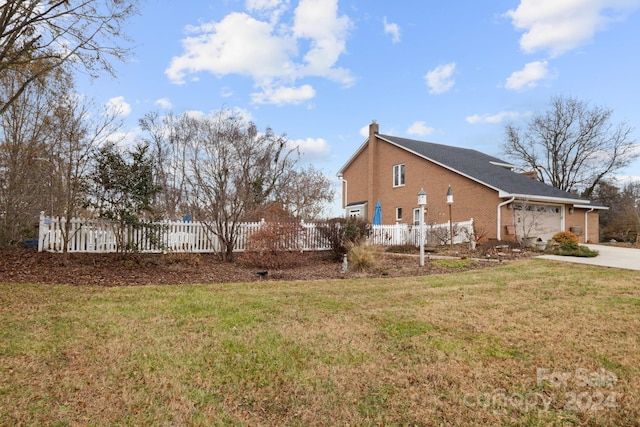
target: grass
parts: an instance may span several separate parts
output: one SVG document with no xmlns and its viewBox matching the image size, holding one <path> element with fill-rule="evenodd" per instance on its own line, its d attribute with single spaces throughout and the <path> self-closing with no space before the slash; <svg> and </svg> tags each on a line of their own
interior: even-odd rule
<svg viewBox="0 0 640 427">
<path fill-rule="evenodd" d="M 527 260 L 498 267 L 455 274 L 411 278 L 293 282 L 258 282 L 247 284 L 108 288 L 54 285 L 0 285 L 0 425 L 327 425 L 562 425 L 635 425 L 640 418 L 640 303 L 640 273 L 539 260 Z"/>
<path fill-rule="evenodd" d="M 464 269 L 474 267 L 478 265 L 478 261 L 467 259 L 461 259 L 454 258 L 450 259 L 436 259 L 431 261 L 431 264 L 437 266 L 454 269 Z"/>
</svg>

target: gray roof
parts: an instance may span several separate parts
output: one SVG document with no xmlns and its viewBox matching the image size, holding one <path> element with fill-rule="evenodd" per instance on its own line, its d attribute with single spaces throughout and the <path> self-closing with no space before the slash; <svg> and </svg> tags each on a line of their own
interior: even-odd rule
<svg viewBox="0 0 640 427">
<path fill-rule="evenodd" d="M 590 203 L 576 194 L 567 192 L 512 171 L 513 165 L 507 162 L 472 149 L 462 148 L 386 135 L 377 134 L 379 138 L 478 182 L 483 184 L 500 192 L 502 197 L 513 196 L 546 199 L 563 199 L 577 202 Z"/>
</svg>

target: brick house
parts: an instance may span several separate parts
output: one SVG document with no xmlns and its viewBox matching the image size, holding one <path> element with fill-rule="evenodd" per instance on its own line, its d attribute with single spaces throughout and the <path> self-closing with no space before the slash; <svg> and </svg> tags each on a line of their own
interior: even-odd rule
<svg viewBox="0 0 640 427">
<path fill-rule="evenodd" d="M 342 205 L 347 216 L 364 218 L 371 223 L 373 219 L 375 205 L 379 201 L 382 208 L 382 224 L 418 224 L 420 211 L 417 205 L 417 194 L 423 188 L 427 193 L 427 205 L 425 211 L 425 223 L 446 223 L 449 218 L 448 192 L 450 187 L 455 198 L 450 210 L 454 222 L 474 219 L 476 236 L 485 240 L 519 240 L 523 237 L 534 237 L 546 240 L 559 231 L 570 230 L 578 234 L 581 242 L 599 242 L 599 210 L 607 208 L 541 182 L 533 175 L 514 172 L 515 166 L 475 150 L 449 146 L 379 134 L 379 125 L 374 122 L 369 127 L 369 136 L 339 171 L 338 176 L 342 181 Z"/>
</svg>

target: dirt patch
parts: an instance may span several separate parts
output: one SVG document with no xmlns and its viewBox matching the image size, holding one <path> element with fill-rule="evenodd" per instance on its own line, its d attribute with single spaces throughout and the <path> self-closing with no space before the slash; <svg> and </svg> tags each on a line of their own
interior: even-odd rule
<svg viewBox="0 0 640 427">
<path fill-rule="evenodd" d="M 117 254 L 68 254 L 68 260 L 64 263 L 62 254 L 50 253 L 40 253 L 30 250 L 0 250 L 0 283 L 49 283 L 83 285 L 116 286 L 172 284 L 219 283 L 250 282 L 264 280 L 308 280 L 352 278 L 417 276 L 491 267 L 498 264 L 494 262 L 476 262 L 463 265 L 443 265 L 427 260 L 424 267 L 419 267 L 419 258 L 412 254 L 381 254 L 375 267 L 365 272 L 350 271 L 342 272 L 342 263 L 333 261 L 327 252 L 310 252 L 298 255 L 295 267 L 267 271 L 266 276 L 257 273 L 265 270 L 238 262 L 222 262 L 214 254 L 137 254 L 125 256 Z"/>
</svg>

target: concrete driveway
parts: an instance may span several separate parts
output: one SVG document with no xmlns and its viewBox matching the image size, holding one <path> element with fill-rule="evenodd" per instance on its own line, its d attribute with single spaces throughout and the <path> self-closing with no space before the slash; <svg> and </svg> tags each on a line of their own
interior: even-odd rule
<svg viewBox="0 0 640 427">
<path fill-rule="evenodd" d="M 635 270 L 640 270 L 640 249 L 628 248 L 601 245 L 587 244 L 588 247 L 599 252 L 598 256 L 591 258 L 565 256 L 547 255 L 538 256 L 539 258 L 553 260 L 593 265 L 599 266 Z"/>
</svg>

